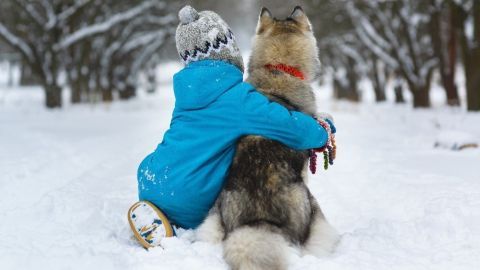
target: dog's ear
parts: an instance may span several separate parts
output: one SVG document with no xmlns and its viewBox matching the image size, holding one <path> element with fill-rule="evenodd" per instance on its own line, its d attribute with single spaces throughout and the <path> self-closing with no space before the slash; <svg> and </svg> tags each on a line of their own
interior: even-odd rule
<svg viewBox="0 0 480 270">
<path fill-rule="evenodd" d="M 265 30 L 266 28 L 267 27 L 273 23 L 273 17 L 271 13 L 266 7 L 262 7 L 257 25 L 257 31 L 256 29 L 257 34 L 259 34 Z"/>
<path fill-rule="evenodd" d="M 301 24 L 306 27 L 310 32 L 311 30 L 311 25 L 309 20 L 302 8 L 300 6 L 296 6 L 293 10 L 289 17 L 290 18 Z"/>
</svg>

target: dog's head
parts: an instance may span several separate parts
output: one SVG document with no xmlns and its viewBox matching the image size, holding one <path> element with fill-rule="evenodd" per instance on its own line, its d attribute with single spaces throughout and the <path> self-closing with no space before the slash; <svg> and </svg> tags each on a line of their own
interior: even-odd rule
<svg viewBox="0 0 480 270">
<path fill-rule="evenodd" d="M 287 18 L 282 20 L 274 18 L 268 8 L 262 8 L 260 13 L 255 36 L 253 42 L 253 48 L 249 66 L 250 70 L 261 67 L 267 64 L 285 64 L 299 68 L 306 76 L 308 80 L 313 79 L 317 73 L 319 68 L 318 49 L 315 37 L 314 37 L 311 24 L 308 18 L 300 6 L 296 6 Z"/>
</svg>

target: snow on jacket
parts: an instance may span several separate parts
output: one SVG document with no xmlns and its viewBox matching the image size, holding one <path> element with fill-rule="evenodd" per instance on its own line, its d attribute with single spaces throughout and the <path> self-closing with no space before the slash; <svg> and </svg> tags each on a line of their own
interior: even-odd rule
<svg viewBox="0 0 480 270">
<path fill-rule="evenodd" d="M 172 223 L 185 228 L 195 228 L 203 221 L 222 188 L 225 178 L 234 156 L 237 140 L 244 135 L 259 135 L 282 143 L 294 149 L 306 149 L 322 147 L 327 141 L 327 133 L 313 118 L 302 113 L 288 110 L 279 104 L 270 101 L 250 84 L 243 82 L 243 74 L 238 68 L 225 62 L 212 60 L 203 60 L 190 64 L 174 75 L 174 89 L 176 102 L 169 130 L 164 135 L 163 140 L 152 154 L 148 155 L 141 163 L 138 170 L 138 179 L 139 199 L 152 202 L 164 212 Z"/>
</svg>

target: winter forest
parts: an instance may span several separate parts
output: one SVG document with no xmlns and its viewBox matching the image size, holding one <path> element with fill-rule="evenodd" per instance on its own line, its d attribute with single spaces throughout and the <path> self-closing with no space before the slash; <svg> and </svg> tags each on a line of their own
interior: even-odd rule
<svg viewBox="0 0 480 270">
<path fill-rule="evenodd" d="M 452 107 L 462 105 L 471 111 L 480 111 L 480 66 L 480 50 L 476 44 L 480 38 L 480 7 L 478 1 L 468 0 L 378 1 L 328 1 L 316 0 L 297 3 L 303 5 L 310 17 L 318 40 L 323 69 L 321 83 L 327 80 L 332 83 L 336 98 L 359 102 L 363 90 L 359 82 L 363 80 L 368 82 L 377 102 L 386 101 L 386 85 L 392 83 L 395 95 L 395 102 L 405 102 L 404 92 L 410 93 L 414 107 L 430 107 L 430 89 L 437 84 L 445 91 L 445 103 Z M 49 108 L 62 107 L 62 93 L 68 92 L 71 103 L 87 103 L 108 102 L 134 97 L 138 88 L 143 87 L 149 92 L 155 91 L 155 68 L 163 62 L 176 59 L 174 44 L 174 33 L 176 26 L 175 10 L 187 2 L 154 0 L 150 1 L 31 1 L 9 0 L 1 2 L 0 46 L 1 58 L 20 71 L 19 78 L 15 82 L 24 85 L 41 85 L 45 94 L 45 105 Z M 248 50 L 248 36 L 252 34 L 258 9 L 261 5 L 276 6 L 275 1 L 207 1 L 189 2 L 201 8 L 220 10 L 224 15 L 232 18 L 231 26 L 242 38 L 244 50 Z M 296 1 L 288 1 L 278 8 L 279 12 L 287 10 Z M 460 84 L 454 80 L 459 71 L 464 78 Z M 459 93 L 458 87 L 466 89 L 463 97 Z M 245 13 L 240 17 L 233 16 L 239 11 Z"/>
<path fill-rule="evenodd" d="M 334 166 L 309 175 L 309 187 L 330 223 L 340 232 L 341 240 L 332 255 L 319 258 L 291 251 L 288 269 L 477 269 L 480 264 L 480 186 L 478 166 L 480 157 L 480 0 L 147 0 L 0 0 L 0 194 L 0 269 L 229 269 L 222 257 L 222 246 L 195 241 L 195 231 L 179 229 L 176 237 L 162 241 L 162 247 L 145 250 L 133 238 L 126 218 L 129 206 L 138 200 L 136 176 L 139 163 L 161 143 L 175 107 L 172 76 L 183 68 L 175 43 L 179 9 L 188 4 L 198 10 L 214 10 L 230 25 L 247 67 L 261 7 L 266 7 L 279 19 L 285 19 L 296 5 L 300 5 L 309 19 L 317 42 L 321 64 L 318 76 L 312 83 L 319 111 L 331 113 L 337 128 L 338 157 Z"/>
</svg>

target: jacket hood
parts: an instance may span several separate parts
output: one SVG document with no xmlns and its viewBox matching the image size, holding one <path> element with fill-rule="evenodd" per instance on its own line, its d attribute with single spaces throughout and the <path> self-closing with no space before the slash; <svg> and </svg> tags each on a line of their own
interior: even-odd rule
<svg viewBox="0 0 480 270">
<path fill-rule="evenodd" d="M 221 95 L 229 89 L 243 81 L 243 73 L 235 66 L 224 61 L 212 60 L 204 60 L 191 63 L 174 75 L 173 84 L 176 101 L 176 107 L 183 109 L 199 109 L 205 107 L 217 99 Z"/>
</svg>

